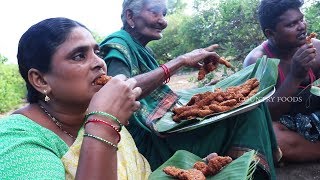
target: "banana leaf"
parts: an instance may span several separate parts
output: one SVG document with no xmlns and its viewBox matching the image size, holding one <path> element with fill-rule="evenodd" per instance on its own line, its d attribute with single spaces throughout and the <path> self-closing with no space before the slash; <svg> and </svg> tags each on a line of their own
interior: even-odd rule
<svg viewBox="0 0 320 180">
<path fill-rule="evenodd" d="M 311 84 L 310 92 L 315 95 L 318 96 L 320 96 L 320 79 L 318 79 Z"/>
<path fill-rule="evenodd" d="M 256 166 L 258 162 L 257 158 L 255 158 L 256 152 L 252 150 L 244 154 L 238 158 L 234 160 L 229 164 L 222 169 L 219 173 L 213 176 L 207 176 L 206 178 L 209 180 L 220 180 L 225 179 L 240 180 L 252 179 L 252 175 L 255 170 Z M 151 174 L 149 177 L 149 180 L 159 180 L 157 179 L 166 180 L 170 180 L 175 179 L 170 176 L 165 174 L 162 170 L 167 166 L 174 166 L 183 169 L 188 169 L 192 168 L 194 163 L 198 161 L 203 161 L 201 158 L 187 151 L 183 150 L 179 150 L 169 159 L 162 165 L 153 172 Z"/>
<path fill-rule="evenodd" d="M 260 83 L 259 90 L 255 95 L 248 99 L 239 106 L 238 107 L 226 112 L 215 114 L 210 115 L 203 118 L 196 118 L 189 120 L 182 120 L 181 122 L 177 123 L 172 120 L 173 111 L 169 111 L 161 118 L 152 122 L 152 129 L 158 133 L 163 135 L 172 133 L 188 131 L 194 129 L 198 128 L 205 125 L 225 119 L 250 110 L 254 108 L 271 96 L 275 91 L 274 87 L 276 83 L 278 74 L 278 69 L 279 59 L 268 58 L 264 56 L 258 60 L 257 63 L 251 65 L 245 68 L 222 80 L 216 84 L 212 86 L 208 86 L 200 88 L 191 89 L 177 92 L 181 97 L 176 105 L 177 106 L 185 105 L 191 98 L 194 94 L 203 93 L 209 91 L 213 91 L 217 88 L 225 89 L 231 86 L 236 86 L 242 84 L 247 80 L 254 77 L 258 79 Z"/>
</svg>

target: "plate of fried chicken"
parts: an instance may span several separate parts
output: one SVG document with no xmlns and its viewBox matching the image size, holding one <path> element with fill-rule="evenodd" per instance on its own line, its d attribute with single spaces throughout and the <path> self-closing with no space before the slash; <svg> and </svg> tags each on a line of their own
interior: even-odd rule
<svg viewBox="0 0 320 180">
<path fill-rule="evenodd" d="M 212 123 L 249 111 L 255 108 L 272 96 L 275 91 L 274 85 L 275 86 L 277 78 L 277 67 L 280 60 L 264 57 L 256 63 L 241 70 L 219 82 L 213 86 L 210 86 L 177 92 L 180 97 L 179 101 L 161 118 L 151 123 L 151 128 L 158 133 L 165 134 L 175 133 L 188 131 Z"/>
</svg>

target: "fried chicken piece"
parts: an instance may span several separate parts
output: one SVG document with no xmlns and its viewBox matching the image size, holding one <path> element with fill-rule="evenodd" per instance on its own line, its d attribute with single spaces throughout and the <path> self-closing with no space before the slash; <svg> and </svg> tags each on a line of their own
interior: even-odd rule
<svg viewBox="0 0 320 180">
<path fill-rule="evenodd" d="M 258 87 L 260 84 L 258 80 L 256 78 L 255 82 L 252 83 L 251 87 L 252 89 Z"/>
<path fill-rule="evenodd" d="M 205 75 L 211 72 L 217 68 L 215 64 L 217 63 L 217 62 L 210 59 L 205 59 L 204 62 L 203 66 L 199 69 L 198 76 L 198 80 L 200 80 L 204 79 Z"/>
<path fill-rule="evenodd" d="M 176 115 L 179 117 L 177 117 L 179 120 L 184 119 L 190 119 L 194 117 L 197 117 L 199 109 L 198 108 L 194 108 L 192 109 L 191 109 L 187 111 L 185 111 L 179 114 Z"/>
<path fill-rule="evenodd" d="M 200 117 L 204 117 L 213 113 L 213 112 L 214 111 L 210 110 L 209 106 L 208 109 L 203 110 L 199 110 L 197 113 L 198 116 Z"/>
<path fill-rule="evenodd" d="M 238 103 L 236 99 L 230 99 L 225 101 L 224 101 L 219 104 L 221 106 L 234 106 Z"/>
<path fill-rule="evenodd" d="M 256 94 L 258 92 L 259 88 L 260 87 L 258 87 L 254 88 L 248 95 L 247 98 L 249 98 Z"/>
<path fill-rule="evenodd" d="M 232 158 L 228 156 L 217 156 L 212 158 L 211 158 L 208 163 L 208 166 L 212 174 L 213 175 L 214 175 L 221 171 L 221 169 L 227 165 L 232 162 Z"/>
<path fill-rule="evenodd" d="M 251 88 L 249 86 L 245 86 L 239 90 L 239 93 L 246 97 L 246 95 L 247 97 L 250 92 L 251 92 Z"/>
<path fill-rule="evenodd" d="M 206 97 L 203 98 L 199 101 L 195 103 L 198 107 L 202 107 L 205 106 L 210 105 L 212 101 L 216 99 L 216 95 L 217 97 L 220 93 L 221 92 L 215 93 L 211 92 L 209 93 L 208 93 Z"/>
<path fill-rule="evenodd" d="M 230 100 L 235 98 L 236 94 L 235 92 L 230 91 L 226 90 L 226 91 L 223 95 L 224 100 Z"/>
<path fill-rule="evenodd" d="M 181 122 L 181 119 L 179 119 L 179 115 L 177 114 L 173 116 L 172 119 L 174 122 L 179 123 Z"/>
<path fill-rule="evenodd" d="M 100 85 L 105 85 L 112 77 L 111 76 L 103 75 L 102 76 L 95 80 L 95 84 Z"/>
<path fill-rule="evenodd" d="M 198 170 L 200 171 L 206 176 L 212 175 L 212 173 L 208 165 L 204 162 L 197 161 L 194 165 L 193 168 Z"/>
<path fill-rule="evenodd" d="M 214 100 L 220 103 L 221 102 L 224 100 L 224 96 L 223 98 L 222 94 L 220 94 L 216 96 Z"/>
<path fill-rule="evenodd" d="M 204 67 L 201 67 L 199 70 L 198 75 L 198 79 L 197 77 L 198 81 L 199 81 L 205 78 L 205 76 L 207 73 Z"/>
<path fill-rule="evenodd" d="M 192 169 L 186 170 L 182 169 L 172 166 L 168 166 L 163 169 L 163 170 L 166 174 L 174 177 L 180 180 L 205 180 L 206 178 L 202 172 L 196 169 Z"/>
<path fill-rule="evenodd" d="M 199 94 L 197 94 L 193 96 L 187 104 L 187 106 L 191 106 L 195 104 L 197 102 L 201 100 L 201 95 Z"/>
<path fill-rule="evenodd" d="M 232 66 L 232 64 L 224 58 L 222 56 L 219 60 L 218 58 L 218 63 L 221 64 L 225 65 L 227 68 L 231 68 Z"/>
<path fill-rule="evenodd" d="M 311 39 L 314 38 L 316 38 L 317 34 L 313 32 L 311 33 L 310 34 L 310 35 L 306 37 L 306 44 L 310 44 L 311 43 Z"/>
<path fill-rule="evenodd" d="M 213 62 L 208 63 L 205 67 L 206 71 L 206 72 L 210 72 L 214 71 L 217 67 Z"/>
<path fill-rule="evenodd" d="M 178 107 L 173 109 L 174 114 L 173 119 L 175 122 L 179 122 L 183 119 L 192 119 L 198 117 L 203 117 L 207 116 L 211 114 L 223 112 L 228 111 L 238 106 L 247 99 L 257 93 L 259 89 L 259 81 L 255 78 L 251 78 L 241 85 L 230 87 L 225 91 L 219 88 L 215 89 L 214 92 L 208 91 L 204 93 L 200 93 L 193 96 L 187 104 L 186 106 Z"/>
<path fill-rule="evenodd" d="M 202 172 L 196 169 L 191 169 L 184 171 L 180 172 L 177 178 L 181 180 L 206 180 L 206 178 Z"/>
<path fill-rule="evenodd" d="M 177 168 L 174 166 L 168 166 L 164 168 L 163 171 L 167 174 L 171 176 L 177 177 L 178 175 L 182 170 L 183 169 Z"/>
<path fill-rule="evenodd" d="M 213 111 L 217 113 L 220 112 L 222 112 L 227 111 L 233 108 L 234 107 L 228 106 L 222 106 L 215 104 L 211 104 L 210 106 L 209 104 L 209 108 Z"/>
<path fill-rule="evenodd" d="M 222 64 L 226 66 L 227 68 L 231 68 L 232 66 L 233 65 L 224 58 L 220 57 L 219 59 L 215 60 L 205 59 L 204 62 L 203 66 L 199 69 L 198 75 L 198 79 L 199 81 L 203 79 L 206 75 L 207 74 L 215 70 L 216 68 L 217 70 L 217 64 Z"/>
<path fill-rule="evenodd" d="M 196 105 L 191 105 L 193 106 L 185 106 L 177 107 L 173 108 L 172 112 L 176 114 L 180 114 L 186 111 L 190 111 L 190 110 L 198 108 Z"/>
</svg>

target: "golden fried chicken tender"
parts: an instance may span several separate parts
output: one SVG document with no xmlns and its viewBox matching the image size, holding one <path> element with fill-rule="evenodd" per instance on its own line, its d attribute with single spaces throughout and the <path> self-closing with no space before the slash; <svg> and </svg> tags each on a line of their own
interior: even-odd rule
<svg viewBox="0 0 320 180">
<path fill-rule="evenodd" d="M 224 58 L 220 57 L 219 59 L 205 59 L 204 62 L 203 66 L 199 69 L 198 75 L 198 79 L 199 81 L 203 79 L 206 75 L 207 74 L 215 70 L 216 69 L 217 69 L 218 64 L 222 64 L 226 66 L 227 68 L 231 68 L 232 66 L 233 65 Z"/>
<path fill-rule="evenodd" d="M 182 169 L 172 166 L 168 166 L 163 169 L 163 170 L 166 174 L 174 177 L 180 180 L 205 180 L 206 178 L 202 172 L 196 169 L 192 169 L 186 170 Z"/>
<path fill-rule="evenodd" d="M 111 76 L 103 75 L 102 76 L 98 78 L 95 80 L 95 84 L 100 85 L 105 85 L 112 77 Z"/>
<path fill-rule="evenodd" d="M 196 105 L 192 105 L 190 106 L 186 106 L 176 107 L 171 110 L 176 114 L 182 114 L 184 112 L 189 111 L 193 109 L 197 109 L 198 107 Z"/>
<path fill-rule="evenodd" d="M 196 169 L 188 169 L 190 170 L 183 171 L 180 173 L 179 174 L 177 178 L 181 180 L 206 180 L 206 178 L 202 172 Z"/>
<path fill-rule="evenodd" d="M 215 104 L 211 104 L 210 106 L 209 104 L 209 107 L 212 111 L 217 113 L 227 111 L 233 108 L 234 107 L 228 106 L 223 106 Z"/>
<path fill-rule="evenodd" d="M 312 38 L 316 38 L 317 34 L 313 32 L 311 33 L 310 34 L 310 35 L 306 37 L 306 44 L 310 44 L 312 41 L 311 40 Z"/>
<path fill-rule="evenodd" d="M 204 117 L 213 113 L 213 112 L 214 111 L 210 110 L 209 106 L 207 109 L 203 110 L 199 110 L 197 113 L 198 116 L 200 117 Z"/>
<path fill-rule="evenodd" d="M 225 166 L 232 162 L 232 158 L 228 156 L 222 156 L 214 155 L 216 156 L 212 156 L 208 161 L 208 164 L 204 162 L 198 161 L 193 165 L 193 168 L 185 170 L 186 169 L 181 169 L 174 166 L 168 166 L 163 169 L 163 170 L 166 174 L 174 177 L 175 178 L 183 180 L 205 180 L 207 175 L 208 176 L 214 175 L 221 171 Z"/>
<path fill-rule="evenodd" d="M 222 56 L 219 60 L 218 58 L 218 63 L 221 64 L 225 65 L 227 68 L 231 68 L 232 66 L 233 65 L 224 58 Z"/>
<path fill-rule="evenodd" d="M 224 101 L 219 104 L 221 106 L 234 106 L 238 103 L 236 99 L 230 99 L 225 101 Z"/>
<path fill-rule="evenodd" d="M 193 167 L 193 168 L 198 170 L 200 171 L 206 176 L 212 175 L 212 173 L 208 165 L 204 162 L 201 162 L 199 161 L 195 163 Z"/>
<path fill-rule="evenodd" d="M 183 170 L 174 166 L 168 166 L 164 168 L 163 170 L 166 174 L 176 177 L 178 176 L 178 174 Z"/>
<path fill-rule="evenodd" d="M 214 92 L 209 91 L 204 93 L 200 93 L 193 96 L 187 104 L 188 105 L 173 108 L 173 119 L 175 122 L 179 122 L 183 119 L 192 119 L 198 117 L 205 117 L 211 114 L 223 112 L 228 111 L 238 106 L 247 99 L 257 93 L 259 89 L 259 81 L 255 78 L 251 78 L 242 84 L 237 86 L 227 88 L 225 91 L 219 88 L 215 89 Z"/>
<path fill-rule="evenodd" d="M 213 175 L 214 175 L 221 171 L 221 169 L 227 165 L 232 162 L 232 158 L 228 156 L 217 156 L 212 158 L 211 158 L 208 163 L 209 168 L 212 174 Z"/>
</svg>

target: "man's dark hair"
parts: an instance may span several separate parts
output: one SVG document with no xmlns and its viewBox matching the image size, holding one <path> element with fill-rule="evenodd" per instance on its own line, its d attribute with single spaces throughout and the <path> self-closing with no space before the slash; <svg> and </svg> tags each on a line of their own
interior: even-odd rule
<svg viewBox="0 0 320 180">
<path fill-rule="evenodd" d="M 263 32 L 266 30 L 264 29 L 270 29 L 274 30 L 276 26 L 279 21 L 279 16 L 280 16 L 290 9 L 300 9 L 300 7 L 304 4 L 304 0 L 261 0 L 258 9 L 258 14 L 259 22 Z"/>
</svg>

